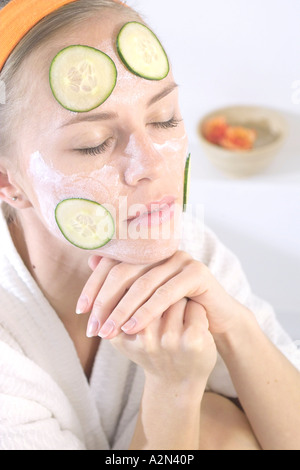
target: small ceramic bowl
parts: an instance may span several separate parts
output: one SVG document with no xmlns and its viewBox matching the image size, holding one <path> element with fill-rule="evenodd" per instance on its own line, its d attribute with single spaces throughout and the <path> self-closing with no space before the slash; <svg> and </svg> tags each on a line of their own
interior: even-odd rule
<svg viewBox="0 0 300 470">
<path fill-rule="evenodd" d="M 288 132 L 286 120 L 277 112 L 268 108 L 252 106 L 234 106 L 219 109 L 212 112 L 203 117 L 199 124 L 198 133 L 206 154 L 213 164 L 226 174 L 235 177 L 247 177 L 259 173 L 268 167 L 276 155 L 282 147 Z M 241 126 L 250 128 L 256 131 L 257 137 L 252 150 L 229 150 L 208 141 L 203 134 L 204 125 L 209 119 L 223 115 L 229 125 L 234 126 Z"/>
</svg>

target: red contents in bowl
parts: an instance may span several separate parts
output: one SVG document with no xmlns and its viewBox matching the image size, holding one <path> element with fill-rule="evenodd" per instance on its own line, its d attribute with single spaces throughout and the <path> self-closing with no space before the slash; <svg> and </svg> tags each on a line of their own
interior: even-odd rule
<svg viewBox="0 0 300 470">
<path fill-rule="evenodd" d="M 230 150 L 248 150 L 252 149 L 256 139 L 257 135 L 255 130 L 241 126 L 230 126 L 227 122 L 225 116 L 217 116 L 206 121 L 203 126 L 203 134 L 206 139 L 210 142 L 214 144 Z"/>
</svg>

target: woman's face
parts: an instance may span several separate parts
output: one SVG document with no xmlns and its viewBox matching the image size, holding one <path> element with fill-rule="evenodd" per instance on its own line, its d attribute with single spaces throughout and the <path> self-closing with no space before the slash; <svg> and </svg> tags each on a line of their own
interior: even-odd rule
<svg viewBox="0 0 300 470">
<path fill-rule="evenodd" d="M 93 253 L 136 264 L 148 264 L 162 260 L 170 256 L 178 249 L 179 243 L 184 171 L 187 154 L 187 139 L 178 104 L 178 91 L 171 72 L 163 81 L 151 81 L 135 76 L 124 67 L 117 54 L 115 44 L 118 31 L 126 21 L 116 13 L 108 12 L 99 19 L 91 20 L 57 38 L 43 48 L 32 55 L 26 65 L 26 74 L 23 78 L 27 88 L 26 118 L 22 127 L 18 147 L 21 185 L 38 217 L 58 243 L 69 243 L 62 235 L 55 222 L 55 208 L 62 200 L 75 197 L 93 200 L 109 208 L 115 220 L 116 232 L 114 238 L 106 245 Z M 49 84 L 48 74 L 52 59 L 62 48 L 74 44 L 83 44 L 97 48 L 109 55 L 115 63 L 118 73 L 117 85 L 112 94 L 100 107 L 87 113 L 73 113 L 62 108 L 53 96 Z M 169 202 L 175 201 L 175 216 L 156 227 L 154 223 L 139 225 L 136 220 L 127 221 L 146 205 L 165 199 Z"/>
</svg>

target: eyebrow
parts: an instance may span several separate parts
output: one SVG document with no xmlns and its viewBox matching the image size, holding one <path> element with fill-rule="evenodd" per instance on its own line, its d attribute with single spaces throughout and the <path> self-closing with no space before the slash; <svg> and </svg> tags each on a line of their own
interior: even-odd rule
<svg viewBox="0 0 300 470">
<path fill-rule="evenodd" d="M 81 122 L 94 122 L 99 121 L 116 119 L 118 116 L 118 114 L 113 112 L 102 112 L 104 113 L 90 114 L 82 115 L 78 115 L 61 126 L 59 127 L 62 128 L 74 124 Z M 147 107 L 151 106 L 165 97 L 171 93 L 175 89 L 179 86 L 175 83 L 173 83 L 156 95 L 151 98 L 147 103 Z"/>
<path fill-rule="evenodd" d="M 105 113 L 92 114 L 88 115 L 82 115 L 76 116 L 72 119 L 66 123 L 59 127 L 61 128 L 74 124 L 81 122 L 84 122 L 89 121 L 87 122 L 98 121 L 115 119 L 118 117 L 117 113 L 109 113 L 105 112 Z"/>
<path fill-rule="evenodd" d="M 171 93 L 174 89 L 178 87 L 179 86 L 175 83 L 172 83 L 166 88 L 162 91 L 150 99 L 151 100 L 147 103 L 147 107 L 149 107 L 162 99 Z"/>
</svg>

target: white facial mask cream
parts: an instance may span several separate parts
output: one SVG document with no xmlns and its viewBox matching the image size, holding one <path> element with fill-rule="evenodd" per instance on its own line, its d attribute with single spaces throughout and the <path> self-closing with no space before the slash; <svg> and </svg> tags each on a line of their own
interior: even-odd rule
<svg viewBox="0 0 300 470">
<path fill-rule="evenodd" d="M 170 256 L 179 243 L 178 237 L 169 233 L 169 228 L 166 223 L 166 235 L 160 232 L 151 238 L 144 237 L 142 233 L 136 236 L 137 228 L 131 240 L 127 232 L 126 213 L 121 211 L 122 197 L 127 198 L 127 196 L 120 196 L 120 191 L 125 189 L 121 171 L 117 166 L 107 165 L 89 172 L 81 172 L 66 174 L 55 168 L 52 162 L 48 163 L 43 157 L 39 150 L 31 154 L 27 172 L 32 180 L 42 217 L 52 234 L 62 240 L 63 236 L 56 222 L 55 215 L 55 210 L 58 204 L 65 199 L 80 198 L 98 202 L 109 210 L 108 204 L 115 210 L 119 204 L 118 218 L 114 212 L 110 212 L 118 225 L 118 232 L 112 241 L 94 253 L 108 256 L 114 259 L 121 260 L 137 264 L 150 262 Z M 134 135 L 131 135 L 121 161 L 120 168 L 123 168 L 125 181 L 132 203 L 137 202 L 145 203 L 149 202 L 150 190 L 155 184 L 155 198 L 158 194 L 158 187 L 154 180 L 140 187 L 138 193 L 141 199 L 146 192 L 144 200 L 138 201 L 133 199 L 134 188 L 132 184 L 137 182 L 139 177 L 149 176 L 153 170 L 153 162 L 147 161 L 147 154 Z M 185 134 L 176 139 L 172 139 L 161 144 L 153 142 L 153 147 L 161 157 L 162 166 L 166 179 L 169 183 L 172 174 L 172 192 L 180 194 L 183 183 L 183 172 L 184 158 L 179 158 L 187 152 L 187 140 Z M 120 228 L 124 228 L 124 236 L 120 236 Z M 162 188 L 162 195 L 167 188 Z M 148 233 L 148 227 L 143 230 Z"/>
<path fill-rule="evenodd" d="M 95 170 L 88 175 L 80 173 L 70 175 L 66 175 L 46 163 L 39 151 L 37 151 L 31 155 L 28 172 L 33 181 L 41 213 L 48 227 L 53 233 L 61 235 L 58 229 L 55 218 L 55 209 L 58 203 L 65 199 L 78 198 L 88 199 L 99 203 L 105 205 L 109 204 L 112 199 L 112 194 L 119 185 L 119 175 L 113 167 L 106 165 L 103 168 Z M 99 193 L 102 197 L 99 201 Z"/>
<path fill-rule="evenodd" d="M 182 137 L 178 138 L 171 139 L 167 141 L 162 144 L 154 143 L 154 147 L 158 152 L 162 153 L 166 152 L 174 155 L 174 156 L 178 158 L 178 152 L 182 152 L 186 153 L 188 148 L 187 137 L 186 132 Z"/>
<path fill-rule="evenodd" d="M 171 139 L 163 143 L 164 144 L 154 143 L 153 145 L 156 151 L 160 154 L 164 156 L 168 162 L 167 166 L 166 171 L 170 173 L 170 178 L 177 180 L 177 193 L 181 193 L 180 192 L 184 178 L 184 172 L 182 172 L 182 164 L 180 164 L 179 155 L 187 155 L 188 149 L 188 138 L 185 132 L 182 137 Z"/>
</svg>

